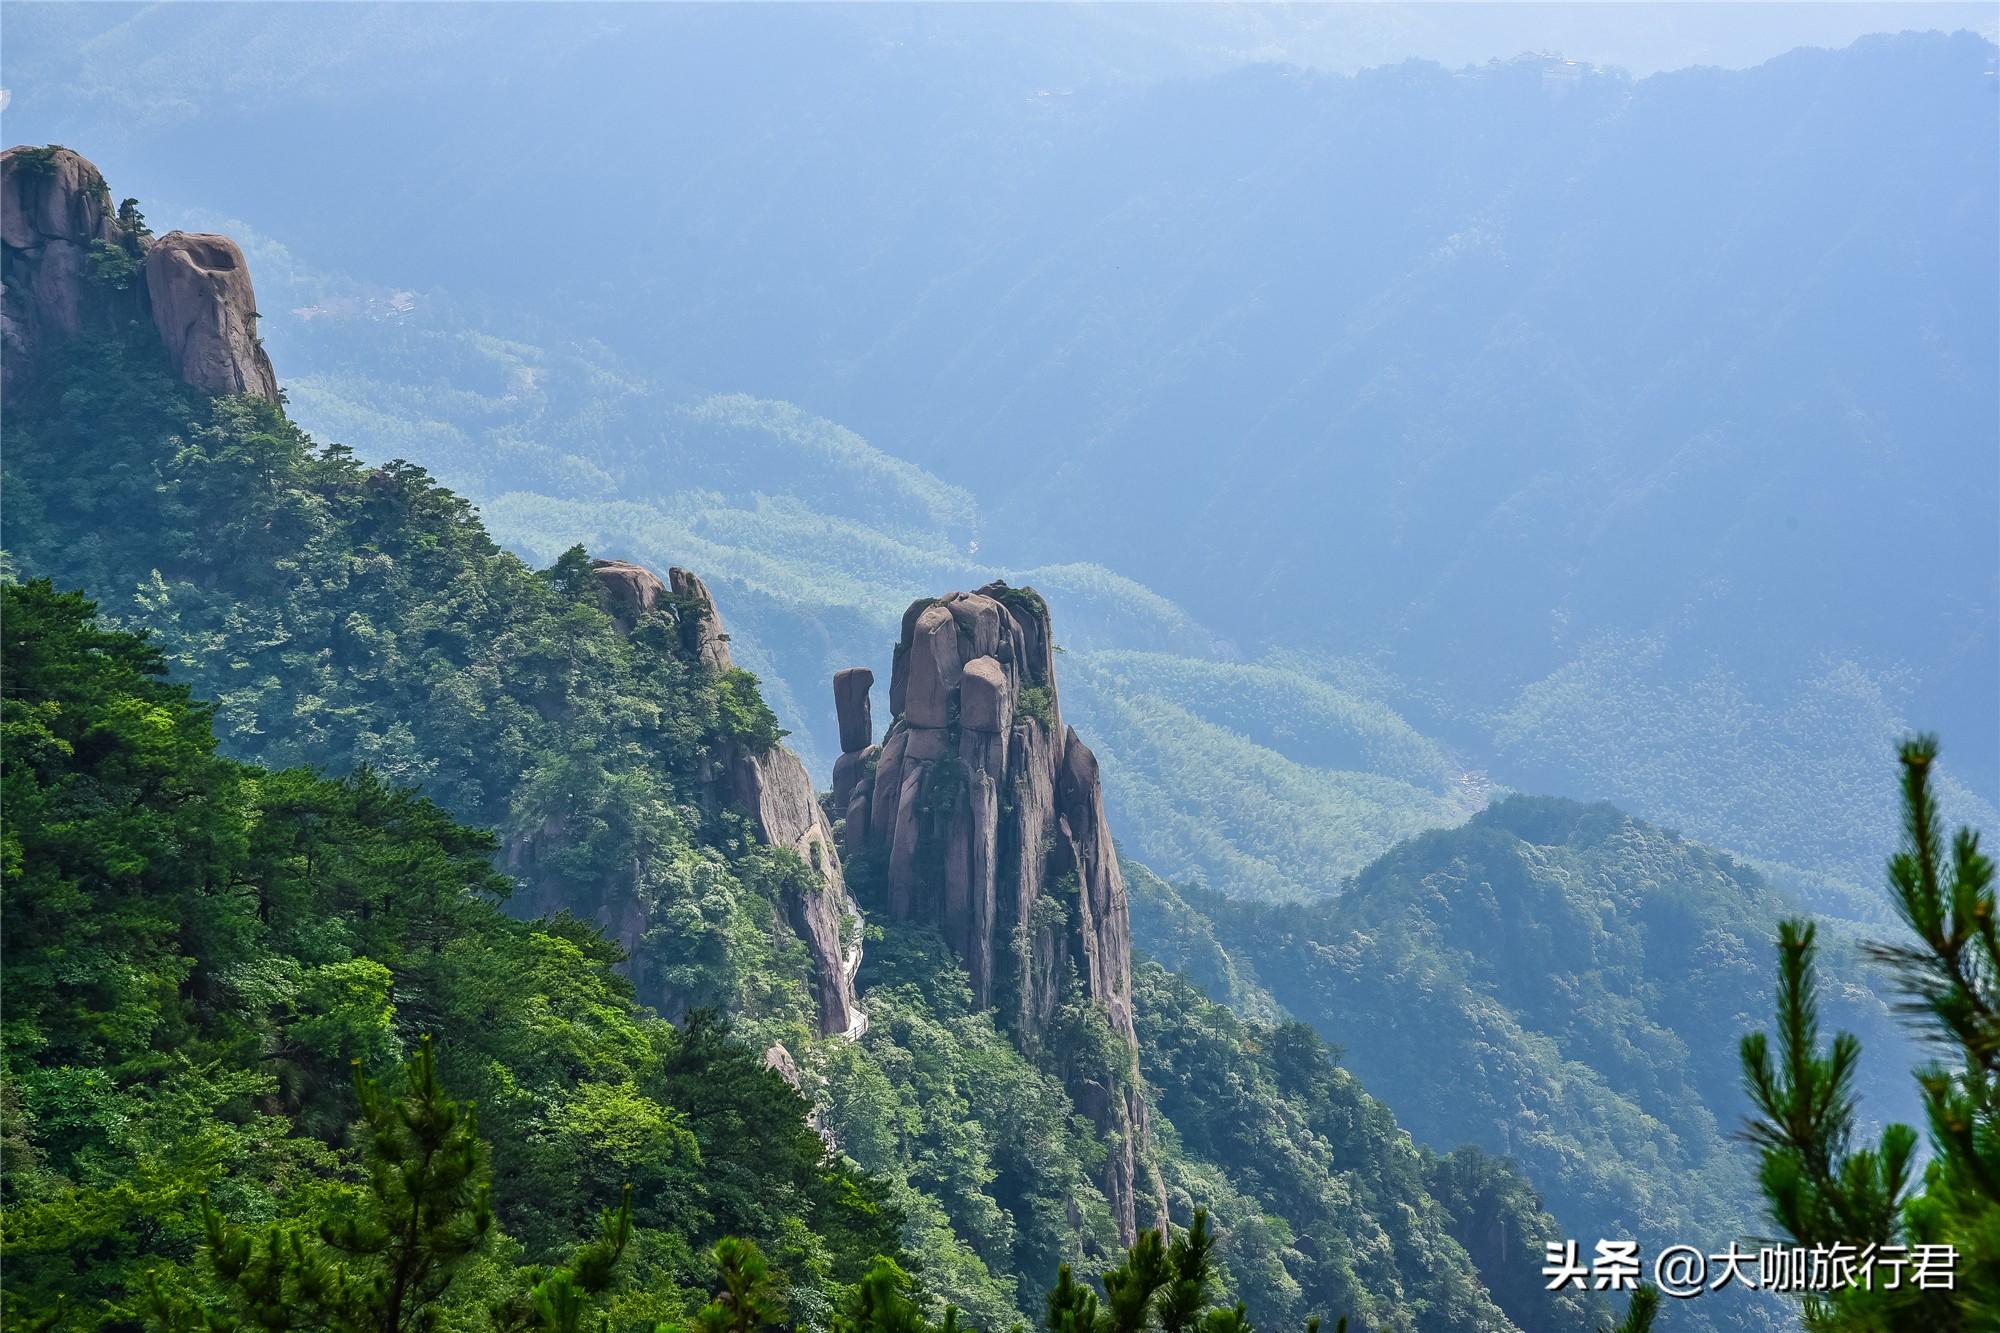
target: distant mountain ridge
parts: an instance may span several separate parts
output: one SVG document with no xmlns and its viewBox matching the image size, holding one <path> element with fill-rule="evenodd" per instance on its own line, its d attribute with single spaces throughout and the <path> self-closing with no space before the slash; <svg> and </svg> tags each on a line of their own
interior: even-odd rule
<svg viewBox="0 0 2000 1333">
<path fill-rule="evenodd" d="M 436 152 L 379 155 L 377 127 L 418 115 L 393 89 L 330 113 L 323 171 L 285 160 L 252 219 L 299 254 L 242 235 L 258 259 L 300 419 L 335 434 L 377 430 L 482 503 L 503 539 L 548 560 L 581 535 L 613 536 L 646 558 L 697 542 L 759 669 L 822 777 L 835 754 L 813 697 L 827 672 L 879 649 L 914 592 L 1087 564 L 1169 598 L 1194 631 L 1172 646 L 1104 635 L 1072 608 L 1066 632 L 1104 646 L 1303 665 L 1427 736 L 1494 784 L 1605 798 L 1759 861 L 1798 892 L 1859 914 L 1894 819 L 1872 764 L 1900 730 L 1951 723 L 1947 800 L 1976 825 L 2000 803 L 2000 584 L 1978 516 L 2000 506 L 1995 372 L 1993 46 L 1975 35 L 1909 34 L 1792 53 L 1747 70 L 1690 69 L 1638 79 L 1527 60 L 1454 71 L 1414 63 L 1340 77 L 1274 68 L 1094 82 L 1038 99 L 934 33 L 908 47 L 860 42 L 852 66 L 818 63 L 756 17 L 719 15 L 661 49 L 596 33 L 527 53 L 455 96 L 520 132 L 500 146 L 442 128 Z M 543 194 L 522 164 L 578 160 L 620 180 L 630 262 L 551 245 L 523 283 L 501 218 L 538 216 Z M 1262 892 L 1285 879 L 1185 837 L 1143 852 L 1176 876 L 1240 867 Z M 1921 607 L 1904 607 L 1887 534 L 1922 530 L 1941 572 Z M 328 226 L 324 179 L 374 181 L 386 202 L 364 225 Z M 415 293 L 392 317 L 290 316 L 374 290 Z M 731 84 L 719 64 L 761 50 L 787 75 L 777 96 Z M 613 109 L 586 130 L 549 90 L 583 77 Z M 1169 811 L 1189 790 L 1151 739 L 1140 777 Z M 1423 783 L 1379 829 L 1456 819 Z M 811 629 L 743 599 L 828 608 Z M 741 126 L 743 141 L 710 142 L 692 125 Z M 189 111 L 235 127 L 233 103 Z M 207 197 L 233 197 L 204 161 Z M 1371 835 L 1348 871 L 1388 844 Z"/>
<path fill-rule="evenodd" d="M 1733 1056 L 1737 1039 L 1768 1024 L 1773 924 L 1793 906 L 1750 869 L 1608 806 L 1511 795 L 1459 826 L 1409 839 L 1366 866 L 1336 900 L 1273 906 L 1178 890 L 1143 872 L 1132 875 L 1135 947 L 1241 1013 L 1302 1020 L 1342 1047 L 1342 1064 L 1397 1108 L 1419 1141 L 1476 1147 L 1521 1162 L 1571 1236 L 1638 1238 L 1645 1251 L 1763 1233 L 1753 1167 L 1737 1135 L 1748 1109 Z M 1825 975 L 1829 1028 L 1854 1032 L 1893 1069 L 1920 1057 L 1881 999 L 1872 994 L 1852 940 L 1835 936 Z M 1685 1314 L 1715 1328 L 1785 1327 L 1788 1315 L 1776 1301 L 1695 1302 Z M 1869 1121 L 1907 1120 L 1916 1109 L 1906 1088 L 1878 1080 L 1856 1088 Z"/>
</svg>

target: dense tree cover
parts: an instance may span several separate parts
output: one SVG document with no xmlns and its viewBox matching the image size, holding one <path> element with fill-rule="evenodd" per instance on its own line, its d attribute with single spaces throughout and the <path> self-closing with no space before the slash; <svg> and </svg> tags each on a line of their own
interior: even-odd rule
<svg viewBox="0 0 2000 1333">
<path fill-rule="evenodd" d="M 1714 660 L 1696 675 L 1679 661 L 1665 636 L 1612 634 L 1586 645 L 1563 667 L 1526 686 L 1491 721 L 1493 743 L 1517 786 L 1590 792 L 1750 859 L 1815 912 L 1878 926 L 1893 920 L 1873 882 L 1880 849 L 1894 838 L 1899 814 L 1875 777 L 1883 748 L 1907 728 L 1908 684 L 1870 672 L 1856 657 L 1830 654 L 1801 665 L 1776 697 L 1761 698 L 1751 675 Z M 1951 818 L 1984 825 L 1997 819 L 1991 785 L 1983 792 L 1941 766 L 1932 779 L 1933 792 Z"/>
<path fill-rule="evenodd" d="M 342 448 L 316 446 L 270 404 L 186 394 L 139 339 L 86 346 L 9 404 L 6 458 L 11 554 L 21 571 L 79 582 L 104 598 L 116 623 L 149 628 L 157 661 L 213 700 L 214 727 L 232 758 L 355 773 L 334 781 L 292 767 L 244 782 L 285 793 L 320 844 L 257 806 L 251 826 L 313 867 L 345 863 L 368 841 L 325 813 L 326 793 L 352 792 L 359 808 L 417 809 L 464 843 L 457 856 L 497 901 L 491 855 L 531 888 L 516 910 L 568 913 L 528 927 L 484 904 L 473 927 L 412 924 L 363 896 L 364 943 L 324 956 L 287 937 L 258 945 L 248 964 L 223 951 L 216 968 L 271 1004 L 277 1026 L 279 1103 L 254 1088 L 233 1095 L 275 1117 L 255 1143 L 329 1144 L 310 1170 L 355 1173 L 354 1101 L 338 1060 L 362 1054 L 375 1075 L 421 1032 L 436 1032 L 444 1085 L 476 1104 L 489 1148 L 497 1248 L 478 1253 L 559 1262 L 629 1180 L 634 1230 L 624 1263 L 652 1289 L 685 1293 L 702 1263 L 699 1240 L 725 1231 L 757 1241 L 791 1283 L 791 1317 L 823 1325 L 850 1257 L 888 1226 L 934 1317 L 939 1300 L 992 1328 L 1035 1315 L 1054 1267 L 1094 1281 L 1116 1260 L 1115 1228 L 1094 1182 L 1104 1150 L 1045 1060 L 1024 1057 L 922 933 L 871 930 L 864 1000 L 873 1021 L 861 1044 L 813 1039 L 803 961 L 771 906 L 782 868 L 704 790 L 699 770 L 725 738 L 775 735 L 775 720 L 747 677 L 708 678 L 678 648 L 673 607 L 621 634 L 599 607 L 582 553 L 573 549 L 539 572 L 495 547 L 466 503 L 405 464 L 366 470 Z M 1331 1204 L 1309 1193 L 1269 1194 L 1237 1172 L 1270 1172 L 1215 1137 L 1216 1158 L 1163 1147 L 1177 1217 L 1214 1199 L 1220 1281 L 1258 1317 L 1293 1320 L 1336 1299 L 1395 1324 L 1414 1306 L 1477 1311 L 1480 1278 L 1413 1169 L 1371 1175 L 1365 1225 L 1379 1250 L 1408 1215 L 1426 1219 L 1408 1260 L 1301 1262 L 1286 1235 L 1328 1232 Z M 774 1187 L 766 1141 L 791 1142 L 742 1110 L 771 1095 L 796 1118 L 800 1105 L 749 1055 L 777 1036 L 789 1045 L 819 1123 L 857 1163 L 826 1208 L 810 1180 Z M 610 969 L 619 956 L 588 924 L 621 894 L 636 895 L 654 923 L 633 945 L 634 997 Z M 311 1192 L 270 1186 L 247 1205 L 216 1187 L 215 1213 L 246 1229 L 310 1217 Z M 439 934 L 442 972 L 428 988 L 401 979 L 402 954 Z M 166 960 L 126 958 L 116 944 L 105 967 L 156 987 Z M 207 942 L 176 941 L 172 966 L 205 978 Z M 1211 1041 L 1178 1063 L 1191 1079 L 1228 1051 Z M 589 1038 L 566 1031 L 562 1004 L 587 1005 Z M 451 823 L 445 812 L 499 829 L 498 846 Z M 672 1030 L 633 1004 L 634 998 L 688 1019 Z M 84 1052 L 60 1067 L 97 1079 L 104 1067 Z M 203 1233 L 191 1219 L 177 1233 L 177 1264 Z M 257 1157 L 227 1179 L 278 1179 Z M 1365 1102 L 1376 1136 L 1394 1133 L 1385 1112 Z M 76 1164 L 53 1157 L 57 1194 Z M 723 1006 L 737 1036 L 696 1005 Z M 168 868 L 169 895 L 195 890 Z"/>
<path fill-rule="evenodd" d="M 824 1122 L 847 1154 L 892 1184 L 891 1195 L 910 1219 L 909 1248 L 927 1256 L 925 1285 L 957 1304 L 972 1321 L 1000 1328 L 1035 1314 L 1046 1277 L 1062 1262 L 1094 1275 L 1117 1248 L 1117 1229 L 1099 1184 L 1105 1149 L 1047 1062 L 1025 1057 L 989 1011 L 974 1009 L 968 979 L 942 939 L 931 929 L 869 927 L 866 1004 L 872 1022 L 861 1044 L 828 1051 L 829 1095 Z"/>
<path fill-rule="evenodd" d="M 1127 886 L 1136 935 L 1143 937 L 1144 952 L 1158 959 L 1170 959 L 1172 971 L 1208 997 L 1246 1019 L 1270 1024 L 1282 1016 L 1282 1008 L 1254 978 L 1254 968 L 1237 960 L 1220 941 L 1214 921 L 1171 884 L 1141 863 L 1121 855 L 1121 869 Z"/>
<path fill-rule="evenodd" d="M 1245 1022 L 1154 964 L 1143 964 L 1134 979 L 1142 1068 L 1163 1118 L 1170 1192 L 1205 1202 L 1232 1239 L 1227 1262 L 1235 1291 L 1260 1323 L 1291 1321 L 1318 1310 L 1350 1311 L 1366 1329 L 1484 1331 L 1509 1320 L 1537 1330 L 1588 1329 L 1596 1305 L 1570 1294 L 1527 1289 L 1513 1269 L 1557 1230 L 1517 1171 L 1496 1159 L 1460 1159 L 1456 1174 L 1414 1145 L 1385 1106 L 1368 1096 L 1311 1028 L 1293 1021 L 1273 1027 Z M 1461 1241 L 1481 1246 L 1495 1266 L 1492 1295 L 1482 1285 Z"/>
<path fill-rule="evenodd" d="M 457 1187 L 491 1163 L 490 1224 L 461 1286 L 466 1299 L 495 1297 L 521 1261 L 562 1260 L 631 1184 L 630 1296 L 619 1317 L 677 1317 L 710 1279 L 702 1247 L 725 1233 L 757 1238 L 787 1272 L 794 1306 L 823 1312 L 878 1253 L 897 1253 L 899 1218 L 876 1181 L 830 1157 L 796 1093 L 717 1019 L 699 1014 L 678 1030 L 639 1006 L 597 932 L 567 916 L 529 924 L 499 911 L 509 883 L 491 870 L 492 839 L 366 769 L 344 779 L 248 766 L 217 755 L 210 708 L 164 677 L 165 656 L 138 637 L 97 627 L 88 601 L 40 582 L 4 587 L 5 827 L 5 1291 L 21 1316 L 69 1299 L 60 1327 L 134 1327 L 144 1301 L 213 1297 L 213 1276 L 198 1263 L 207 1207 L 256 1232 L 330 1214 L 353 1222 L 344 1252 L 380 1247 L 363 1201 L 382 1186 L 381 1156 L 402 1133 L 369 1083 L 419 1051 L 418 1100 L 437 1103 L 436 1081 L 478 1104 L 476 1153 L 469 1118 L 460 1127 Z"/>
<path fill-rule="evenodd" d="M 909 1278 L 888 1190 L 830 1155 L 795 1093 L 711 1017 L 698 1013 L 678 1030 L 638 1008 L 593 932 L 566 918 L 525 924 L 498 910 L 506 883 L 489 869 L 490 840 L 365 771 L 342 782 L 300 770 L 272 772 L 218 756 L 209 709 L 166 679 L 164 661 L 141 637 L 100 629 L 82 595 L 4 585 L 7 1318 L 45 1327 L 323 1330 L 686 1328 L 720 1333 L 785 1323 L 869 1333 L 928 1328 L 935 1305 Z M 1045 1301 L 1052 1330 L 1250 1330 L 1244 1303 L 1211 1305 L 1230 1288 L 1202 1210 L 1169 1244 L 1152 1232 L 1113 1265 L 1081 1283 L 1065 1263 Z M 910 1053 L 923 1092 L 898 1116 L 879 1107 L 843 1108 L 841 1123 L 865 1154 L 867 1135 L 931 1137 L 907 1173 L 966 1170 L 965 1193 L 977 1196 L 981 1164 L 939 1136 L 970 1109 L 941 1092 L 967 1062 L 930 1049 L 909 1020 L 893 1049 Z M 1087 1151 L 1088 1129 L 1043 1082 L 1041 1108 L 983 1106 L 1019 1131 L 999 1176 L 1041 1171 L 1046 1205 L 1086 1180 L 1087 1161 L 1049 1166 L 1044 1123 L 1057 1147 Z M 1349 1084 L 1300 1094 L 1308 1113 L 1367 1116 L 1409 1171 L 1421 1171 L 1381 1109 L 1367 1105 L 1316 1045 L 1276 1060 L 1291 1076 Z M 1417 1327 L 1393 1297 L 1371 1327 Z M 1235 1278 L 1249 1299 L 1266 1304 L 1263 1274 Z M 1013 1055 L 998 1038 L 975 1042 L 988 1061 Z M 1254 1204 L 1234 1227 L 1272 1227 Z"/>
<path fill-rule="evenodd" d="M 1584 1328 L 1585 1305 L 1519 1288 L 1521 1263 L 1554 1226 L 1516 1170 L 1491 1158 L 1470 1182 L 1446 1179 L 1307 1029 L 1295 1024 L 1278 1030 L 1246 1023 L 1155 966 L 1141 964 L 1134 979 L 1142 1074 L 1154 1100 L 1155 1155 L 1176 1218 L 1205 1208 L 1215 1223 L 1217 1286 L 1259 1326 L 1296 1324 L 1317 1312 L 1344 1311 L 1370 1329 Z M 1098 1279 L 1117 1250 L 1108 1208 L 1094 1183 L 1103 1151 L 1051 1072 L 1019 1053 L 989 1014 L 972 1010 L 966 978 L 933 932 L 877 932 L 871 947 L 870 1030 L 859 1049 L 836 1050 L 828 1126 L 865 1167 L 914 1184 L 940 1203 L 985 1268 L 927 1262 L 925 1283 L 991 1327 L 1001 1297 L 1033 1316 L 1047 1272 L 1066 1261 L 1078 1279 Z M 1460 1242 L 1505 1233 L 1483 1256 L 1497 1271 L 1488 1279 Z M 1518 1302 L 1496 1310 L 1482 1283 L 1512 1286 Z M 972 1282 L 985 1271 L 1023 1275 L 1009 1287 Z M 923 1199 L 891 1191 L 891 1198 L 921 1216 Z M 1068 1235 L 1081 1225 L 1085 1248 L 1076 1256 Z"/>
<path fill-rule="evenodd" d="M 1215 976 L 1218 944 L 1238 980 L 1345 1048 L 1345 1062 L 1421 1141 L 1444 1149 L 1467 1143 L 1518 1160 L 1570 1237 L 1633 1237 L 1651 1248 L 1700 1236 L 1722 1245 L 1754 1228 L 1755 1202 L 1745 1154 L 1729 1138 L 1748 1106 L 1717 1052 L 1728 1050 L 1759 1010 L 1771 976 L 1764 944 L 1789 904 L 1747 868 L 1609 808 L 1543 798 L 1508 797 L 1456 830 L 1434 832 L 1401 845 L 1364 870 L 1337 899 L 1309 906 L 1261 907 L 1190 890 L 1167 900 L 1142 892 L 1135 905 L 1135 940 L 1171 967 L 1190 957 Z M 1895 1026 L 1860 981 L 1861 961 L 1843 941 L 1846 982 L 1834 997 L 1843 1019 L 1893 1046 Z M 1758 1326 L 1779 1317 L 1778 1309 L 1748 1300 L 1699 1302 L 1681 1317 Z M 1208 941 L 1183 925 L 1187 903 L 1214 923 Z M 1900 1106 L 1885 1080 L 1874 1081 L 1876 1115 Z"/>
<path fill-rule="evenodd" d="M 1779 933 L 1776 1041 L 1761 1031 L 1745 1036 L 1740 1047 L 1743 1077 L 1756 1111 L 1748 1132 L 1760 1151 L 1759 1179 L 1771 1219 L 1792 1244 L 1824 1251 L 1844 1250 L 1854 1265 L 1878 1255 L 1846 1283 L 1803 1296 L 1806 1326 L 1829 1333 L 1889 1333 L 1900 1329 L 1989 1330 L 2000 1326 L 2000 929 L 1996 928 L 1994 866 L 1969 828 L 1948 840 L 1932 786 L 1936 739 L 1918 736 L 1901 746 L 1904 838 L 1888 867 L 1892 907 L 1912 938 L 1871 947 L 1896 973 L 1908 1014 L 1930 1040 L 1936 1058 L 1916 1071 L 1929 1136 L 1930 1158 L 1920 1161 L 1918 1131 L 1900 1122 L 1883 1127 L 1873 1147 L 1862 1138 L 1855 1093 L 1862 1043 L 1845 1031 L 1822 1047 L 1815 928 L 1807 921 L 1787 920 Z M 1950 1280 L 1919 1280 L 1914 1265 L 1924 1247 L 1948 1247 Z"/>
<path fill-rule="evenodd" d="M 728 737 L 775 741 L 778 728 L 748 672 L 712 680 L 679 647 L 670 619 L 652 619 L 627 636 L 602 612 L 583 552 L 572 549 L 542 572 L 497 548 L 468 504 L 407 463 L 365 469 L 343 446 L 316 446 L 273 403 L 197 396 L 170 379 L 150 338 L 77 345 L 55 373 L 9 398 L 5 458 L 9 551 L 20 570 L 91 590 L 115 622 L 146 626 L 174 672 L 215 703 L 217 729 L 234 755 L 274 766 L 370 767 L 390 784 L 416 786 L 460 819 L 499 832 L 511 865 L 526 861 L 561 886 L 559 900 L 526 904 L 612 922 L 637 905 L 648 924 L 636 976 L 642 998 L 670 1013 L 721 1003 L 775 1035 L 802 1035 L 811 1026 L 801 990 L 773 982 L 799 969 L 771 924 L 775 868 L 731 813 L 704 802 L 700 768 Z"/>
<path fill-rule="evenodd" d="M 1069 674 L 1078 711 L 1104 739 L 1115 812 L 1135 853 L 1177 882 L 1206 884 L 1232 896 L 1274 900 L 1330 895 L 1351 875 L 1403 839 L 1460 822 L 1476 807 L 1436 745 L 1418 736 L 1389 708 L 1319 682 L 1303 672 L 1266 666 L 1193 662 L 1161 654 L 1109 653 L 1084 656 Z"/>
</svg>

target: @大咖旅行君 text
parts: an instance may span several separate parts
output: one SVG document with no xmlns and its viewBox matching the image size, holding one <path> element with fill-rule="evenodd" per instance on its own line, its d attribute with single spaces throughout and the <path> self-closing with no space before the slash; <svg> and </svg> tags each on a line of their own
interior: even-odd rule
<svg viewBox="0 0 2000 1333">
<path fill-rule="evenodd" d="M 1710 1252 L 1686 1243 L 1666 1246 L 1648 1259 L 1635 1240 L 1598 1240 L 1587 1259 L 1576 1241 L 1548 1241 L 1541 1271 L 1547 1290 L 1630 1291 L 1649 1279 L 1665 1296 L 1688 1298 L 1730 1287 L 1785 1293 L 1830 1292 L 1858 1286 L 1892 1291 L 1904 1287 L 1947 1291 L 1955 1286 L 1957 1252 L 1951 1245 L 1831 1245 L 1743 1248 L 1732 1242 L 1725 1250 Z"/>
</svg>

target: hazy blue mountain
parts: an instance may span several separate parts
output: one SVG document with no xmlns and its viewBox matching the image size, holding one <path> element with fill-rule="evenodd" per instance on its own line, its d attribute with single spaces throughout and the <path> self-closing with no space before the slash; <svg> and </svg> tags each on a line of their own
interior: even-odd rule
<svg viewBox="0 0 2000 1333">
<path fill-rule="evenodd" d="M 1092 645 L 1270 665 L 1274 654 L 1440 742 L 1449 781 L 1422 780 L 1382 835 L 1462 816 L 1439 801 L 1484 783 L 1607 798 L 1756 859 L 1798 889 L 1859 910 L 1891 820 L 1872 766 L 1903 727 L 1943 727 L 1960 812 L 1981 823 L 2000 792 L 2000 593 L 1989 528 L 2000 499 L 1993 46 L 1979 35 L 1914 34 L 1643 78 L 1536 57 L 1451 69 L 1409 62 L 1347 76 L 1314 42 L 1373 50 L 1294 14 L 1245 41 L 1241 21 L 1204 10 L 1147 23 L 1110 13 L 944 16 L 932 11 L 523 9 L 486 19 L 446 10 L 69 12 L 24 6 L 9 33 L 15 123 L 54 138 L 107 129 L 106 169 L 172 209 L 245 223 L 345 290 L 260 262 L 262 303 L 302 421 L 335 436 L 393 418 L 400 448 L 485 502 L 502 536 L 536 547 L 589 533 L 826 610 L 824 629 L 766 634 L 753 608 L 744 627 L 791 719 L 828 670 L 881 647 L 890 615 L 952 572 L 1090 565 L 1162 595 L 1200 630 L 1166 643 L 1092 632 Z M 1279 887 L 1250 862 L 1293 859 L 1283 848 L 1197 850 L 1162 837 L 1162 871 Z M 1132 777 L 1185 806 L 1195 788 L 1160 740 L 1129 744 Z M 1918 595 L 1883 573 L 1914 531 L 1941 573 Z M 1353 869 L 1387 844 L 1369 837 L 1289 883 Z M 1405 10 L 1381 13 L 1388 48 L 1426 49 Z M 1319 768 L 1320 742 L 1264 747 Z"/>
<path fill-rule="evenodd" d="M 1395 1107 L 1419 1141 L 1440 1146 L 1468 1143 L 1521 1162 L 1569 1236 L 1640 1237 L 1648 1253 L 1680 1241 L 1715 1247 L 1761 1230 L 1751 1153 L 1735 1136 L 1748 1110 L 1731 1057 L 1740 1034 L 1769 1026 L 1773 923 L 1792 906 L 1750 869 L 1606 806 L 1516 795 L 1496 803 L 1463 826 L 1410 839 L 1368 865 L 1338 899 L 1309 906 L 1251 904 L 1204 892 L 1184 893 L 1136 867 L 1132 876 L 1136 945 L 1222 1002 L 1267 1021 L 1273 1010 L 1305 1022 L 1343 1050 L 1342 1063 Z M 1846 940 L 1834 940 L 1828 976 L 1829 1025 L 1862 1034 L 1871 1072 L 1857 1088 L 1869 1119 L 1910 1118 L 1917 1108 L 1888 1074 L 1916 1055 L 1867 984 Z M 1712 1327 L 1756 1327 L 1782 1319 L 1775 1304 L 1710 1300 L 1689 1305 L 1685 1317 Z"/>
<path fill-rule="evenodd" d="M 1839 948 L 1880 918 L 1879 865 L 1894 836 L 1889 741 L 1916 726 L 1945 732 L 1950 818 L 2000 826 L 2000 253 L 2000 121 L 1991 13 L 1950 7 L 1757 9 L 1730 23 L 1525 7 L 1326 10 L 814 7 L 75 7 L 11 6 L 6 76 L 14 137 L 82 146 L 166 228 L 211 225 L 244 241 L 293 421 L 376 462 L 407 457 L 474 502 L 495 541 L 544 568 L 570 549 L 702 571 L 794 746 L 823 781 L 836 751 L 827 679 L 840 666 L 883 663 L 911 599 L 1004 576 L 1054 605 L 1067 717 L 1092 738 L 1138 902 L 1141 944 L 1249 1025 L 1148 971 L 1148 1003 L 1199 1039 L 1197 1060 L 1148 1067 L 1190 1137 L 1211 1074 L 1279 1088 L 1258 1103 L 1286 1133 L 1369 1089 L 1433 1149 L 1468 1141 L 1519 1158 L 1566 1232 L 1735 1233 L 1753 1225 L 1730 1043 L 1768 1008 L 1767 932 L 1800 902 L 1838 917 Z M 1305 1097 L 1260 1051 L 1288 1014 L 1345 1047 L 1354 1079 Z M 1267 1189 L 1204 1178 L 1189 1156 L 1174 1188 L 1222 1190 L 1243 1224 L 1279 1207 Z M 1838 1018 L 1892 1043 L 1861 971 L 1848 967 Z M 938 1209 L 951 1187 L 908 1177 L 919 1225 L 942 1237 L 978 1229 Z M 949 978 L 917 1007 L 977 1045 Z M 874 1033 L 879 1053 L 939 1037 L 925 1021 Z M 883 1106 L 924 1103 L 912 1084 L 878 1088 Z M 1906 23 L 1976 31 L 1862 35 Z"/>
</svg>

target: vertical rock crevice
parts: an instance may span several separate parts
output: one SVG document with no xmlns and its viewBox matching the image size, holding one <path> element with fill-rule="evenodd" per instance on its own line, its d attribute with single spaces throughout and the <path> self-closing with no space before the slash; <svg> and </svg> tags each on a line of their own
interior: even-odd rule
<svg viewBox="0 0 2000 1333">
<path fill-rule="evenodd" d="M 1023 1048 L 1056 1064 L 1075 1100 L 1112 1145 L 1103 1184 L 1124 1237 L 1165 1219 L 1164 1193 L 1146 1151 L 1150 1123 L 1138 1071 L 1131 997 L 1130 931 L 1125 890 L 1104 813 L 1097 759 L 1061 718 L 1048 607 L 1038 594 L 999 583 L 913 604 L 904 615 L 890 680 L 891 722 L 880 745 L 873 745 L 867 701 L 873 673 L 854 667 L 834 677 L 843 748 L 829 804 L 844 815 L 841 834 L 849 862 L 869 865 L 890 918 L 934 926 L 964 962 L 976 1004 L 996 1009 Z"/>
</svg>

